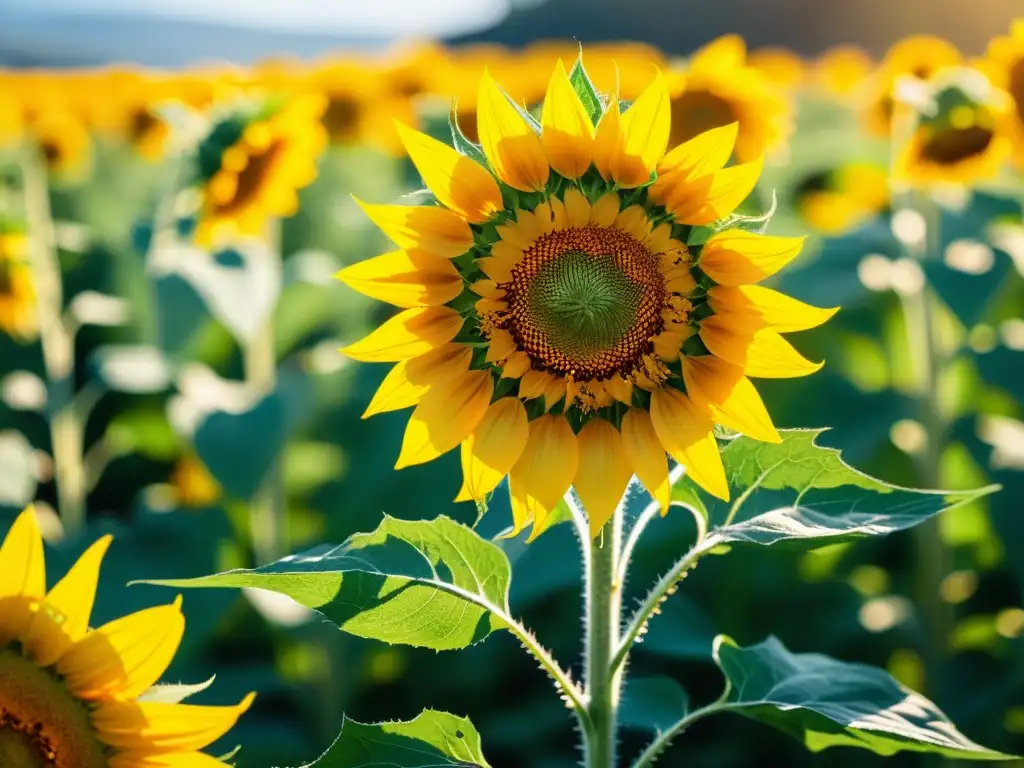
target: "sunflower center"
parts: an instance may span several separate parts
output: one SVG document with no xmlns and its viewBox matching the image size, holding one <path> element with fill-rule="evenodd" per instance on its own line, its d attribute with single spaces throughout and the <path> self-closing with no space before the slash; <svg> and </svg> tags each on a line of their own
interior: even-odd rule
<svg viewBox="0 0 1024 768">
<path fill-rule="evenodd" d="M 734 108 L 728 101 L 707 90 L 686 91 L 671 101 L 671 135 L 670 142 L 672 146 L 686 141 L 706 131 L 736 122 L 737 118 Z"/>
<path fill-rule="evenodd" d="M 143 141 L 154 131 L 159 130 L 162 124 L 159 118 L 147 108 L 143 107 L 135 110 L 131 117 L 129 132 L 131 140 L 136 143 Z"/>
<path fill-rule="evenodd" d="M 108 768 L 103 746 L 97 740 L 90 724 L 88 712 L 82 702 L 74 698 L 52 674 L 38 667 L 10 648 L 0 651 L 0 766 L 7 768 Z"/>
<path fill-rule="evenodd" d="M 350 140 L 355 137 L 359 114 L 359 105 L 355 98 L 347 95 L 337 94 L 330 98 L 321 120 L 324 127 L 327 131 L 332 143 L 337 143 Z"/>
<path fill-rule="evenodd" d="M 650 340 L 661 328 L 661 311 L 667 295 L 657 256 L 629 234 L 614 228 L 585 227 L 554 231 L 541 236 L 526 251 L 505 289 L 509 308 L 506 326 L 519 346 L 533 359 L 535 368 L 583 380 L 608 378 L 616 373 L 630 374 L 650 348 Z"/>
<path fill-rule="evenodd" d="M 924 143 L 921 152 L 923 158 L 939 165 L 952 165 L 982 154 L 990 145 L 994 137 L 993 130 L 977 125 L 964 128 L 948 128 L 935 134 Z"/>
<path fill-rule="evenodd" d="M 41 143 L 40 148 L 48 167 L 53 168 L 59 164 L 62 158 L 62 152 L 59 145 L 56 141 L 46 140 Z"/>
<path fill-rule="evenodd" d="M 246 207 L 257 199 L 266 185 L 268 177 L 272 172 L 279 159 L 285 152 L 286 147 L 285 142 L 276 139 L 264 151 L 251 154 L 247 166 L 238 174 L 235 194 L 229 202 L 219 208 L 220 213 L 225 214 L 234 213 Z"/>
</svg>

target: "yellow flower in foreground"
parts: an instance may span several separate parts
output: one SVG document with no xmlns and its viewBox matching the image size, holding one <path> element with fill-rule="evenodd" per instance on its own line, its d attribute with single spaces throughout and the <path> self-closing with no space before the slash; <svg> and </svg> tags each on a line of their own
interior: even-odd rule
<svg viewBox="0 0 1024 768">
<path fill-rule="evenodd" d="M 36 295 L 28 258 L 29 240 L 24 232 L 4 227 L 0 221 L 0 331 L 19 341 L 33 341 L 38 333 Z"/>
<path fill-rule="evenodd" d="M 747 162 L 780 145 L 790 133 L 791 106 L 782 93 L 765 74 L 746 63 L 746 49 L 741 37 L 730 35 L 718 39 L 695 53 L 685 70 L 673 73 L 670 84 L 671 96 L 671 141 L 673 145 L 689 140 L 706 131 L 734 123 L 739 124 L 734 153 L 738 161 Z"/>
<path fill-rule="evenodd" d="M 94 543 L 60 581 L 47 591 L 43 543 L 34 512 L 30 507 L 18 517 L 0 547 L 0 763 L 6 768 L 37 768 L 45 765 L 72 768 L 214 768 L 225 764 L 199 751 L 229 731 L 254 700 L 250 693 L 236 707 L 196 706 L 158 701 L 151 691 L 172 660 L 185 630 L 179 599 L 172 604 L 143 610 L 90 630 L 89 624 L 102 559 L 112 539 L 108 535 Z"/>
<path fill-rule="evenodd" d="M 887 169 L 867 163 L 851 163 L 842 167 L 813 175 L 801 184 L 796 193 L 796 206 L 802 217 L 811 227 L 826 235 L 838 235 L 853 229 L 873 218 L 889 205 L 889 185 Z"/>
<path fill-rule="evenodd" d="M 200 146 L 198 160 L 200 179 L 203 183 L 203 206 L 196 234 L 197 241 L 207 245 L 233 235 L 261 236 L 269 218 L 293 216 L 298 209 L 298 190 L 312 183 L 317 174 L 317 159 L 327 143 L 326 133 L 320 121 L 326 106 L 326 99 L 320 94 L 302 94 L 255 115 L 234 115 L 219 122 Z"/>
<path fill-rule="evenodd" d="M 484 499 L 508 474 L 516 532 L 532 521 L 535 535 L 572 483 L 581 496 L 596 534 L 609 518 L 634 472 L 666 510 L 669 500 L 667 455 L 684 465 L 695 482 L 722 499 L 730 495 L 713 429 L 716 423 L 768 442 L 780 439 L 749 377 L 802 377 L 821 367 L 803 358 L 780 334 L 821 325 L 833 312 L 812 307 L 757 284 L 797 256 L 804 238 L 768 237 L 725 225 L 702 244 L 692 238 L 696 227 L 723 221 L 750 194 L 760 174 L 762 159 L 726 168 L 738 133 L 735 123 L 703 134 L 669 151 L 670 94 L 661 75 L 624 111 L 613 100 L 599 117 L 588 114 L 560 62 L 549 80 L 538 129 L 486 73 L 479 84 L 478 129 L 483 148 L 472 158 L 415 130 L 400 128 L 409 155 L 440 206 L 362 205 L 368 216 L 394 241 L 398 249 L 344 269 L 339 278 L 357 290 L 403 310 L 344 352 L 358 361 L 395 363 L 363 416 L 414 406 L 396 467 L 421 464 L 461 446 L 464 481 L 459 500 Z"/>
<path fill-rule="evenodd" d="M 1012 106 L 1008 95 L 992 86 L 984 76 L 976 70 L 953 69 L 940 71 L 929 85 L 932 100 L 937 107 L 936 113 L 919 116 L 912 135 L 897 156 L 893 173 L 895 178 L 917 186 L 936 184 L 970 184 L 995 177 L 1012 154 L 1011 130 Z"/>
</svg>

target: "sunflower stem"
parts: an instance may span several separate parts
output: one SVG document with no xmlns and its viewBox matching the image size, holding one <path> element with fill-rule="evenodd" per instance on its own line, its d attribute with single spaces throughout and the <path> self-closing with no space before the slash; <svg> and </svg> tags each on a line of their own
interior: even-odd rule
<svg viewBox="0 0 1024 768">
<path fill-rule="evenodd" d="M 49 424 L 58 509 L 66 534 L 72 537 L 81 531 L 86 521 L 87 499 L 87 483 L 84 462 L 84 429 L 88 411 L 76 406 L 75 378 L 74 329 L 64 320 L 64 301 L 61 268 L 56 246 L 46 173 L 40 158 L 34 148 L 28 146 L 22 156 L 22 173 L 25 211 L 30 235 L 30 261 L 37 302 L 37 313 L 40 339 L 48 385 L 47 414 Z"/>
<path fill-rule="evenodd" d="M 599 534 L 590 540 L 590 556 L 587 563 L 585 667 L 589 728 L 585 733 L 586 768 L 614 768 L 616 763 L 617 737 L 617 717 L 623 669 L 613 669 L 612 662 L 620 641 L 621 625 L 622 583 L 618 576 L 618 560 L 621 547 L 623 504 L 620 504 L 612 517 Z"/>
<path fill-rule="evenodd" d="M 250 504 L 250 522 L 254 553 L 259 564 L 269 563 L 284 555 L 287 541 L 287 507 L 280 451 L 270 466 Z M 264 394 L 270 394 L 277 387 L 277 363 L 275 321 L 273 308 L 267 310 L 263 326 L 244 346 L 243 353 L 245 379 L 251 390 Z M 280 222 L 274 219 L 267 227 L 268 258 L 281 260 Z"/>
</svg>

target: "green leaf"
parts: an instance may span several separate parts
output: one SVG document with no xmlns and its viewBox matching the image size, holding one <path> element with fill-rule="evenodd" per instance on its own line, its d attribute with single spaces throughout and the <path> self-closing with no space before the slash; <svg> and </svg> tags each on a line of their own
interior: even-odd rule
<svg viewBox="0 0 1024 768">
<path fill-rule="evenodd" d="M 480 164 L 486 168 L 490 168 L 487 159 L 480 146 L 476 144 L 466 137 L 461 128 L 458 122 L 458 116 L 457 103 L 453 103 L 449 113 L 449 125 L 455 149 Z"/>
<path fill-rule="evenodd" d="M 603 113 L 603 109 L 600 97 L 584 67 L 581 52 L 569 74 L 569 79 L 572 86 L 582 103 L 593 124 L 597 125 Z"/>
<path fill-rule="evenodd" d="M 859 538 L 884 535 L 918 525 L 936 514 L 971 502 L 999 489 L 996 485 L 968 491 L 938 491 L 909 489 L 891 485 L 853 469 L 843 462 L 837 450 L 817 445 L 815 441 L 824 430 L 781 430 L 782 444 L 766 444 L 743 436 L 730 441 L 721 453 L 731 492 L 731 504 L 703 495 L 712 533 L 705 540 L 706 549 L 730 543 L 770 545 L 785 541 L 821 546 Z M 693 492 L 693 484 L 686 478 L 673 492 L 676 499 Z"/>
<path fill-rule="evenodd" d="M 211 676 L 208 680 L 197 684 L 157 684 L 148 689 L 138 697 L 138 701 L 178 704 L 190 697 L 207 690 L 215 681 L 215 677 Z"/>
<path fill-rule="evenodd" d="M 620 706 L 620 719 L 625 726 L 641 730 L 646 730 L 658 732 L 667 730 L 688 714 L 689 702 L 686 691 L 673 679 L 665 676 L 631 678 L 626 682 Z"/>
<path fill-rule="evenodd" d="M 964 737 L 934 703 L 901 685 L 884 670 L 862 664 L 842 662 L 820 654 L 792 654 L 774 636 L 757 645 L 741 648 L 726 636 L 716 638 L 714 659 L 732 686 L 725 708 L 768 724 L 801 741 L 814 753 L 832 746 L 857 746 L 887 757 L 900 751 L 924 752 L 971 760 L 1007 760 L 1016 758 L 986 749 Z"/>
<path fill-rule="evenodd" d="M 192 579 L 145 582 L 181 588 L 254 587 L 280 592 L 319 612 L 347 633 L 380 641 L 445 650 L 460 649 L 483 639 L 490 633 L 507 625 L 510 564 L 501 549 L 462 525 L 444 516 L 428 521 L 407 521 L 386 517 L 375 532 L 354 535 L 340 546 L 324 545 L 253 570 L 238 570 Z"/>
<path fill-rule="evenodd" d="M 433 710 L 426 710 L 413 720 L 368 724 L 364 724 L 345 718 L 340 735 L 325 754 L 304 768 L 444 768 L 448 766 L 456 768 L 490 768 L 481 751 L 479 734 L 468 719 Z"/>
</svg>

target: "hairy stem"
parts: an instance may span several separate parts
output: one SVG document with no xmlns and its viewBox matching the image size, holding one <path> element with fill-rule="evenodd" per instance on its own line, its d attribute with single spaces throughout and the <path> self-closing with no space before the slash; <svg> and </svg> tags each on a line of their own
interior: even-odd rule
<svg viewBox="0 0 1024 768">
<path fill-rule="evenodd" d="M 614 768 L 616 763 L 617 737 L 617 718 L 622 676 L 621 670 L 613 669 L 612 661 L 619 642 L 621 623 L 622 582 L 618 577 L 618 560 L 621 543 L 623 507 L 621 503 L 615 513 L 598 536 L 591 540 L 587 572 L 585 668 L 589 726 L 586 736 L 585 751 L 587 768 Z"/>
<path fill-rule="evenodd" d="M 728 709 L 728 705 L 724 704 L 732 687 L 727 683 L 726 690 L 718 700 L 687 715 L 665 731 L 658 734 L 654 740 L 644 751 L 633 764 L 633 768 L 650 768 L 661 754 L 670 744 L 673 740 L 679 736 L 694 723 L 707 716 Z"/>
<path fill-rule="evenodd" d="M 23 156 L 22 169 L 25 208 L 30 238 L 30 260 L 37 301 L 37 311 L 40 340 L 48 384 L 47 413 L 50 431 L 58 510 L 67 534 L 72 537 L 84 527 L 86 520 L 87 483 L 84 463 L 84 425 L 88 413 L 75 406 L 75 373 L 74 336 L 63 315 L 64 300 L 61 270 L 56 245 L 46 175 L 40 159 L 34 149 L 27 149 Z"/>
</svg>

